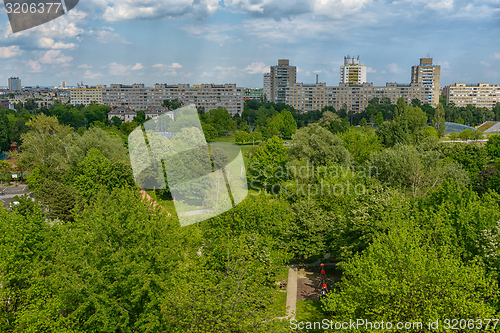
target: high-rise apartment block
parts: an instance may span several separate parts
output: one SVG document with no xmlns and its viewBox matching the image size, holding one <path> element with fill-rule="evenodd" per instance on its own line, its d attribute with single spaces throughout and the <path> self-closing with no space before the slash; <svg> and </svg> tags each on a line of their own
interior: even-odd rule
<svg viewBox="0 0 500 333">
<path fill-rule="evenodd" d="M 346 56 L 348 57 L 344 57 L 344 64 L 345 65 L 341 66 L 340 73 L 341 78 L 340 83 L 353 84 L 362 84 L 366 82 L 366 77 L 367 69 L 365 65 L 359 65 L 359 55 L 357 58 Z"/>
<path fill-rule="evenodd" d="M 11 91 L 20 91 L 22 88 L 21 83 L 21 79 L 18 77 L 10 77 L 8 80 L 8 84 L 10 92 Z"/>
<path fill-rule="evenodd" d="M 263 93 L 266 100 L 270 101 L 271 99 L 271 73 L 265 73 L 263 77 Z"/>
<path fill-rule="evenodd" d="M 411 83 L 420 83 L 426 88 L 428 88 L 428 92 L 426 98 L 420 101 L 424 104 L 426 103 L 432 106 L 436 106 L 439 102 L 440 88 L 440 66 L 432 64 L 433 58 L 420 58 L 420 64 L 416 66 L 412 66 L 411 77 Z"/>
<path fill-rule="evenodd" d="M 194 104 L 198 107 L 204 107 L 206 111 L 220 107 L 227 109 L 232 115 L 243 112 L 244 92 L 242 88 L 238 88 L 235 84 L 229 84 L 219 85 L 211 84 L 193 85 L 192 87 L 188 84 L 169 85 L 165 84 L 157 84 L 153 87 L 146 87 L 142 84 L 122 85 L 124 84 L 112 84 L 108 87 L 104 85 L 92 87 L 84 86 L 70 89 L 71 104 L 82 104 L 87 105 L 94 101 L 97 103 L 107 105 L 113 108 L 122 106 L 137 111 L 145 111 L 151 106 L 161 106 L 164 100 L 169 100 L 178 99 L 184 104 Z"/>
<path fill-rule="evenodd" d="M 447 103 L 453 103 L 459 107 L 464 107 L 470 104 L 476 107 L 484 107 L 491 110 L 497 103 L 500 103 L 500 85 L 491 85 L 487 83 L 470 84 L 460 83 L 456 83 L 446 87 L 446 91 Z"/>
<path fill-rule="evenodd" d="M 270 74 L 271 78 L 270 96 L 269 101 L 276 103 L 285 103 L 286 99 L 286 88 L 290 85 L 296 83 L 296 66 L 289 66 L 289 59 L 278 59 L 278 66 L 271 66 Z"/>
</svg>

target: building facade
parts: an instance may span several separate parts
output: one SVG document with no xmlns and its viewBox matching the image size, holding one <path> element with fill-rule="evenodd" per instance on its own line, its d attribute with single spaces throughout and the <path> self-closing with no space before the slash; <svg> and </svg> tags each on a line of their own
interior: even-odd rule
<svg viewBox="0 0 500 333">
<path fill-rule="evenodd" d="M 350 84 L 339 84 L 339 86 L 328 86 L 324 83 L 308 84 L 297 83 L 290 86 L 286 92 L 286 103 L 303 112 L 315 110 L 320 110 L 326 106 L 332 106 L 337 110 L 343 108 L 349 112 L 363 112 L 371 99 L 376 98 L 381 99 L 388 98 L 392 104 L 395 104 L 400 97 L 404 98 L 406 103 L 410 104 L 411 100 L 415 98 L 421 100 L 427 96 L 429 90 L 420 83 L 402 84 L 392 83 L 388 83 L 384 86 L 373 86 L 373 83 L 365 83 L 360 85 Z"/>
<path fill-rule="evenodd" d="M 484 107 L 491 110 L 497 103 L 500 103 L 500 85 L 491 85 L 487 83 L 470 84 L 460 83 L 456 83 L 449 86 L 448 85 L 446 91 L 447 103 L 453 103 L 459 107 L 464 107 L 470 104 L 476 107 Z"/>
<path fill-rule="evenodd" d="M 96 86 L 78 85 L 78 88 L 70 88 L 70 103 L 73 105 L 77 105 L 82 104 L 86 106 L 91 104 L 93 102 L 99 104 L 103 104 L 103 88 L 106 86 Z"/>
<path fill-rule="evenodd" d="M 71 103 L 88 105 L 92 102 L 107 105 L 113 108 L 121 106 L 127 107 L 136 111 L 145 111 L 152 106 L 161 106 L 164 100 L 170 100 L 177 99 L 185 105 L 190 104 L 194 104 L 198 107 L 203 107 L 207 111 L 221 107 L 227 109 L 232 115 L 243 112 L 244 96 L 244 89 L 238 87 L 234 84 L 225 84 L 221 85 L 211 84 L 192 85 L 186 84 L 171 85 L 163 84 L 157 84 L 153 87 L 146 87 L 142 84 L 125 85 L 121 84 L 111 84 L 109 87 L 105 86 L 98 86 L 94 87 L 82 86 L 70 89 Z"/>
<path fill-rule="evenodd" d="M 434 107 L 439 103 L 440 89 L 440 66 L 433 64 L 433 58 L 420 58 L 420 64 L 416 66 L 412 66 L 411 75 L 411 83 L 421 83 L 427 90 L 427 94 L 421 102 L 424 104 L 426 103 Z"/>
<path fill-rule="evenodd" d="M 8 80 L 8 84 L 10 92 L 11 91 L 18 91 L 22 90 L 21 81 L 22 80 L 18 77 L 10 77 Z"/>
<path fill-rule="evenodd" d="M 118 106 L 120 107 L 115 107 L 111 108 L 110 112 L 108 112 L 108 118 L 110 121 L 113 117 L 117 117 L 119 118 L 124 122 L 129 122 L 133 121 L 134 117 L 137 116 L 137 113 L 129 107 L 123 106 Z"/>
<path fill-rule="evenodd" d="M 346 56 L 348 57 L 344 57 L 344 65 L 341 66 L 340 73 L 340 84 L 361 84 L 366 83 L 366 77 L 367 69 L 365 65 L 359 65 L 359 55 L 357 58 Z"/>
<path fill-rule="evenodd" d="M 278 59 L 278 66 L 271 66 L 270 77 L 271 81 L 270 88 L 270 98 L 267 99 L 271 102 L 278 103 L 286 103 L 286 88 L 290 85 L 296 83 L 296 67 L 289 65 L 289 59 Z"/>
<path fill-rule="evenodd" d="M 271 99 L 271 73 L 267 73 L 263 75 L 263 93 L 266 100 L 270 101 Z"/>
</svg>

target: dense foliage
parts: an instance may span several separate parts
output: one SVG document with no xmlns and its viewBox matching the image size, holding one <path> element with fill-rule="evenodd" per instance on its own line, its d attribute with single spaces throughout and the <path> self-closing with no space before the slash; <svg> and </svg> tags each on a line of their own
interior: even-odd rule
<svg viewBox="0 0 500 333">
<path fill-rule="evenodd" d="M 247 169 L 249 196 L 233 209 L 197 224 L 181 228 L 168 190 L 142 192 L 133 179 L 125 137 L 145 120 L 142 113 L 130 124 L 108 119 L 100 106 L 70 108 L 60 105 L 31 113 L 16 127 L 21 151 L 13 154 L 18 164 L 29 170 L 28 185 L 36 201 L 24 195 L 12 211 L 0 209 L 0 332 L 289 332 L 289 322 L 281 319 L 285 311 L 276 306 L 280 293 L 278 284 L 288 263 L 323 257 L 326 251 L 337 261 L 343 277 L 321 302 L 322 317 L 340 322 L 358 317 L 373 321 L 432 321 L 447 318 L 495 318 L 499 316 L 500 248 L 500 136 L 491 136 L 487 144 L 439 141 L 444 120 L 454 115 L 445 104 L 434 109 L 415 100 L 410 104 L 372 100 L 361 118 L 333 108 L 302 114 L 283 104 L 247 101 L 243 115 L 231 117 L 225 109 L 198 112 L 206 139 L 225 139 L 234 133 L 234 141 L 249 146 Z M 174 139 L 161 137 L 164 149 L 187 147 L 196 134 L 187 130 Z M 10 125 L 0 133 L 0 141 L 8 144 L 21 111 L 11 120 L 9 111 L 0 113 L 0 121 Z M 8 174 L 10 163 L 0 163 L 0 174 Z M 183 163 L 196 165 L 186 153 Z M 367 122 L 379 124 L 375 131 Z M 214 154 L 212 163 L 220 163 Z M 166 103 L 171 110 L 176 104 Z"/>
</svg>

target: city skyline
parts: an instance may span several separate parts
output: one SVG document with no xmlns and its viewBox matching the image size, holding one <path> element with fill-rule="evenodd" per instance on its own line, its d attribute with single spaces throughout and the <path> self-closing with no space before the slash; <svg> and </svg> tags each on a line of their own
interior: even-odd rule
<svg viewBox="0 0 500 333">
<path fill-rule="evenodd" d="M 290 1 L 274 0 L 200 0 L 193 5 L 191 1 L 168 1 L 150 0 L 143 2 L 100 0 L 90 0 L 78 4 L 71 12 L 47 24 L 13 35 L 4 8 L 0 11 L 0 55 L 3 65 L 0 75 L 0 82 L 7 82 L 8 77 L 21 77 L 25 86 L 59 86 L 63 80 L 71 87 L 82 81 L 86 84 L 139 83 L 152 86 L 156 83 L 179 84 L 234 83 L 242 87 L 262 87 L 262 77 L 278 59 L 290 59 L 290 66 L 297 66 L 297 82 L 314 83 L 318 74 L 320 81 L 334 86 L 340 82 L 340 69 L 345 55 L 360 56 L 362 65 L 367 65 L 367 81 L 380 86 L 388 82 L 409 83 L 411 79 L 411 66 L 417 65 L 420 58 L 431 56 L 441 68 L 441 86 L 457 83 L 500 82 L 500 48 L 498 44 L 500 8 L 500 0 L 471 1 L 449 0 L 402 0 L 398 1 L 364 0 L 349 1 L 329 0 Z"/>
</svg>

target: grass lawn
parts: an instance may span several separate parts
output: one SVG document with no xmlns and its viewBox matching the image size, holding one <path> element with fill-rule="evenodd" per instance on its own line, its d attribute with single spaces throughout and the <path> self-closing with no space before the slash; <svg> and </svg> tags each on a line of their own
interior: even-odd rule
<svg viewBox="0 0 500 333">
<path fill-rule="evenodd" d="M 327 313 L 326 315 L 321 308 L 321 301 L 310 301 L 306 300 L 304 301 L 297 301 L 296 306 L 297 307 L 296 314 L 296 318 L 299 323 L 301 321 L 306 322 L 320 322 L 327 317 Z M 305 329 L 299 331 L 301 332 L 316 333 L 325 332 L 325 330 L 317 329 Z"/>
<path fill-rule="evenodd" d="M 286 315 L 286 301 L 287 293 L 285 292 L 278 292 L 275 298 L 274 303 L 274 308 L 277 312 L 276 316 L 279 317 L 285 317 Z"/>
</svg>

